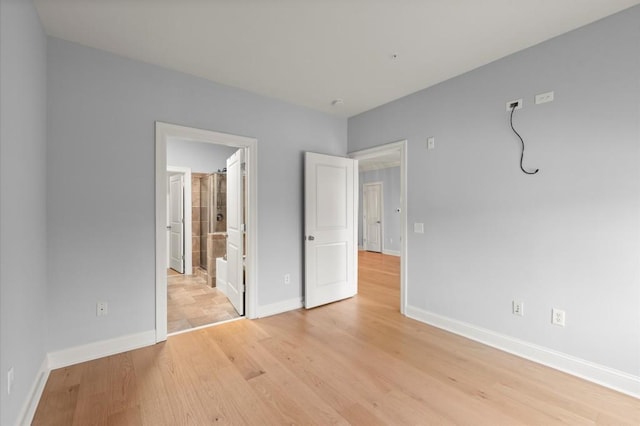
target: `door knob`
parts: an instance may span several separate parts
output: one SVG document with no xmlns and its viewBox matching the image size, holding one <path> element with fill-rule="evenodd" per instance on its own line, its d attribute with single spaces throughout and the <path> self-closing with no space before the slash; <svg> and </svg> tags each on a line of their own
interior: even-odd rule
<svg viewBox="0 0 640 426">
<path fill-rule="evenodd" d="M 314 241 L 315 239 L 315 237 L 313 236 L 308 236 L 308 240 L 310 241 Z"/>
</svg>

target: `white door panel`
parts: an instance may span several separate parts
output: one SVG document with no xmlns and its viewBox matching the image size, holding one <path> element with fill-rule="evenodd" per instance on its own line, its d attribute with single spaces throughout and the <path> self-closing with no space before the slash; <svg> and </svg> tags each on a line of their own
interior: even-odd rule
<svg viewBox="0 0 640 426">
<path fill-rule="evenodd" d="M 306 153 L 305 160 L 305 307 L 310 308 L 350 297 L 357 293 L 357 230 L 356 226 L 357 210 L 357 160 L 310 153 Z"/>
<path fill-rule="evenodd" d="M 240 149 L 227 159 L 227 262 L 226 295 L 236 310 L 240 315 L 244 315 L 244 272 L 243 251 L 244 228 L 243 208 L 242 185 L 243 179 L 242 174 L 243 150 Z"/>
<path fill-rule="evenodd" d="M 169 196 L 170 201 L 169 210 L 170 234 L 170 267 L 180 273 L 184 273 L 184 179 L 183 175 L 174 175 L 170 177 Z"/>
<path fill-rule="evenodd" d="M 382 252 L 382 183 L 363 184 L 363 237 L 364 249 L 369 251 Z"/>
</svg>

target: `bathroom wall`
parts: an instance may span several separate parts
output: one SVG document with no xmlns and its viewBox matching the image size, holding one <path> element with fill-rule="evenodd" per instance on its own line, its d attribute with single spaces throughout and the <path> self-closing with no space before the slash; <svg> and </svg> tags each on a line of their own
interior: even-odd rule
<svg viewBox="0 0 640 426">
<path fill-rule="evenodd" d="M 226 168 L 226 159 L 230 157 L 238 148 L 199 142 L 171 139 L 167 141 L 167 166 L 191 167 L 192 172 L 208 173 L 212 173 Z"/>
</svg>

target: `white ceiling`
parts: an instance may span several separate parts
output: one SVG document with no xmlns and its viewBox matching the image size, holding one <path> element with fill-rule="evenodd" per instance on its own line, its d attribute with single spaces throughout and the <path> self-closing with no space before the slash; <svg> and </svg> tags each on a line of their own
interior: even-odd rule
<svg viewBox="0 0 640 426">
<path fill-rule="evenodd" d="M 427 87 L 636 4 L 638 0 L 34 0 L 45 30 L 49 35 L 111 52 L 336 115 L 349 117 Z M 345 100 L 342 105 L 331 106 L 336 97 Z"/>
</svg>

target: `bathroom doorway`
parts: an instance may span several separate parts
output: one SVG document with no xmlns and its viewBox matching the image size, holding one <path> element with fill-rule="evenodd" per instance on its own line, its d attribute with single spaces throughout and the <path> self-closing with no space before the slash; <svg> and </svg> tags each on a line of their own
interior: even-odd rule
<svg viewBox="0 0 640 426">
<path fill-rule="evenodd" d="M 227 194 L 226 160 L 236 154 L 237 148 L 222 145 L 175 139 L 167 143 L 167 172 L 169 183 L 167 214 L 169 221 L 167 242 L 169 249 L 167 276 L 167 333 L 173 334 L 237 318 L 243 315 L 243 300 L 231 302 L 226 291 L 227 285 L 227 198 L 244 200 L 245 188 L 233 188 L 239 194 Z M 187 256 L 191 268 L 183 268 Z M 184 193 L 188 193 L 192 196 L 185 203 Z M 184 232 L 185 227 L 192 230 L 188 233 Z M 190 256 L 184 255 L 190 250 Z M 242 217 L 242 224 L 247 221 Z"/>
<path fill-rule="evenodd" d="M 157 268 L 156 273 L 157 341 L 165 340 L 166 335 L 183 332 L 238 318 L 245 312 L 250 318 L 252 313 L 252 293 L 256 250 L 255 243 L 256 219 L 253 204 L 257 198 L 255 191 L 255 139 L 241 137 L 162 123 L 156 123 L 156 218 L 158 223 L 165 222 L 163 239 L 157 238 L 156 252 Z M 238 210 L 239 205 L 240 211 L 234 223 L 239 223 L 244 247 L 240 253 L 233 244 L 233 258 L 239 258 L 234 267 L 241 270 L 236 271 L 227 263 L 228 228 L 228 214 Z M 244 160 L 238 169 L 241 176 L 234 181 L 240 183 L 229 186 L 227 171 L 227 159 L 238 158 L 239 152 Z M 175 239 L 181 230 L 184 237 L 182 242 L 184 269 L 180 272 Z M 225 290 L 231 288 L 229 277 L 234 277 L 234 288 L 239 288 L 242 294 L 234 294 L 234 304 L 230 303 Z M 184 181 L 183 199 L 177 196 L 177 182 Z M 182 223 L 176 220 L 176 213 L 182 205 Z M 164 179 L 162 195 L 158 189 L 160 179 Z M 234 208 L 228 210 L 227 199 L 232 200 Z M 233 195 L 228 193 L 227 188 L 235 188 Z M 175 191 L 171 195 L 172 182 Z M 165 209 L 159 208 L 162 201 Z M 173 222 L 168 223 L 173 214 Z"/>
</svg>

